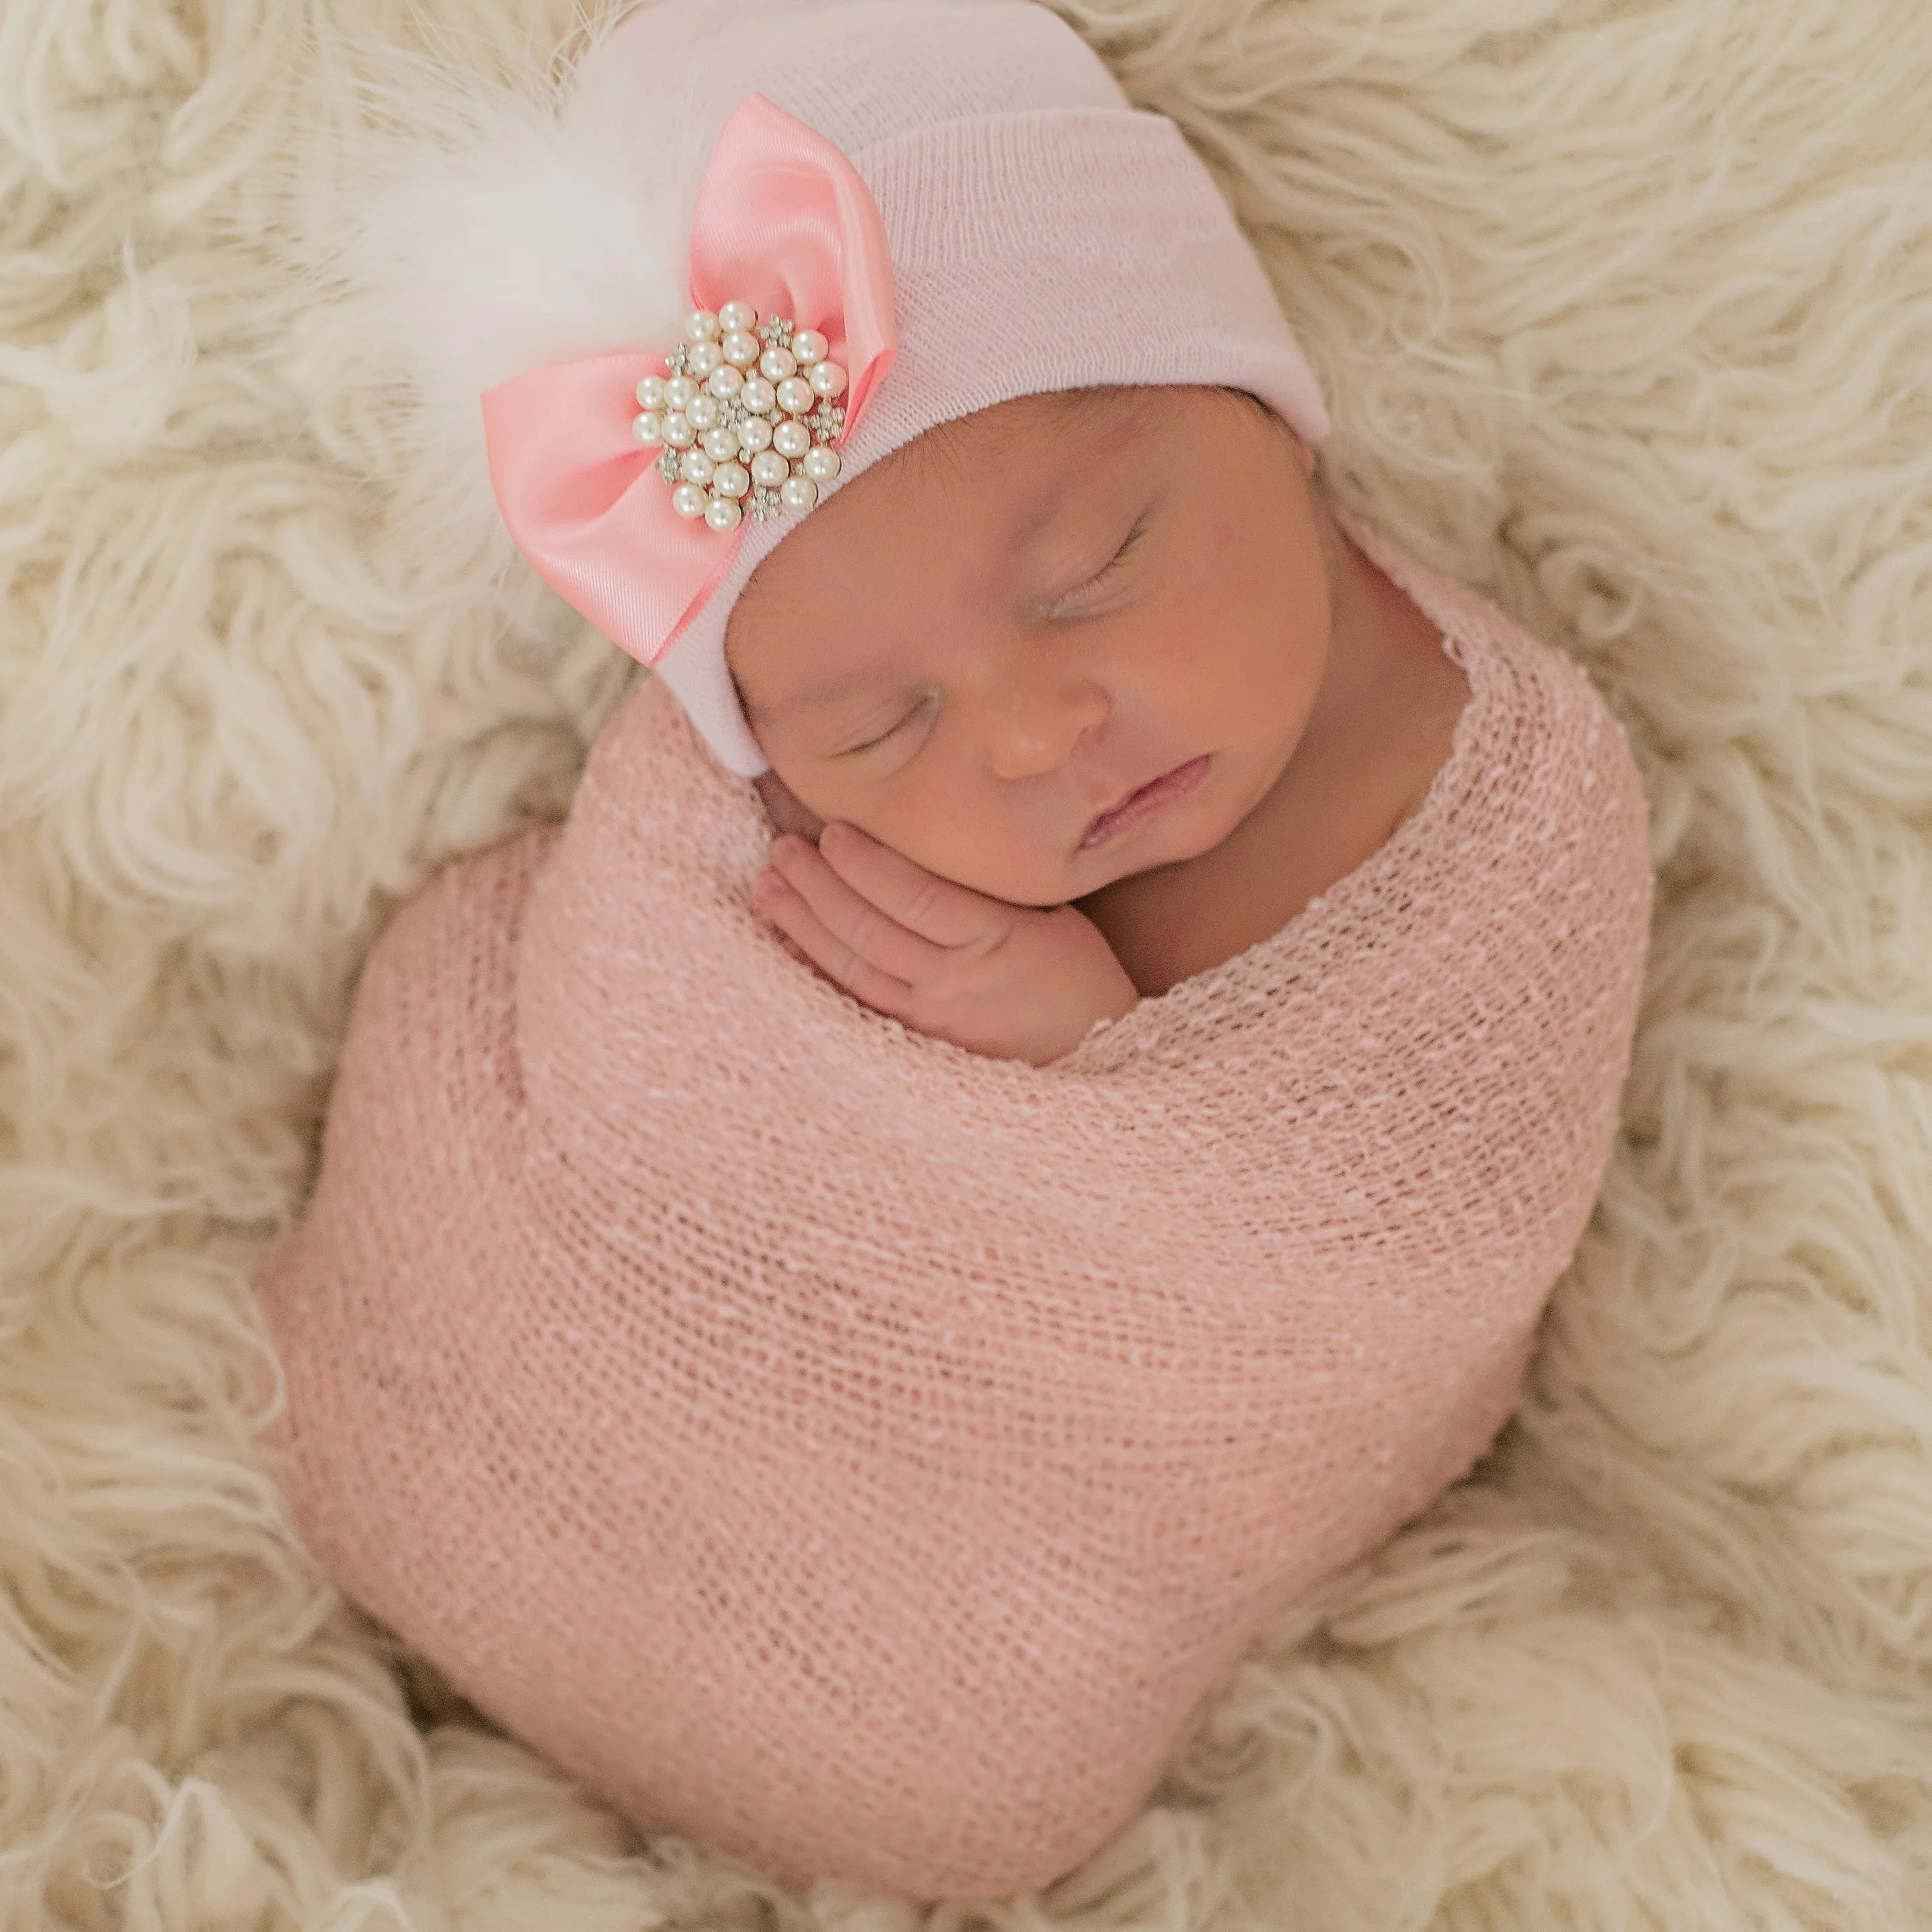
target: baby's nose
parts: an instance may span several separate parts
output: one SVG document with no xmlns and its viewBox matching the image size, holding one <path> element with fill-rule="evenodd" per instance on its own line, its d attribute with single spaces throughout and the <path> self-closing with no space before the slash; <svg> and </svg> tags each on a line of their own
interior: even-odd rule
<svg viewBox="0 0 1932 1932">
<path fill-rule="evenodd" d="M 1089 681 L 1058 683 L 1036 680 L 1009 686 L 994 696 L 988 705 L 991 765 L 997 776 L 1010 781 L 1054 771 L 1066 761 L 1084 736 L 1106 718 L 1109 705 L 1105 692 Z"/>
</svg>

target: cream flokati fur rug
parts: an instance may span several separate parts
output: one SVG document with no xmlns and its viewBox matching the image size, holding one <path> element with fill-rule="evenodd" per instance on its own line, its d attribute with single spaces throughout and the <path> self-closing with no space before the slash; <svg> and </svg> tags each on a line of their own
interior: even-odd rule
<svg viewBox="0 0 1932 1932">
<path fill-rule="evenodd" d="M 1256 230 L 1335 411 L 1326 473 L 1343 500 L 1580 656 L 1631 730 L 1654 809 L 1659 920 L 1626 1118 L 1598 1216 L 1554 1301 L 1524 1410 L 1473 1478 L 1258 1646 L 1211 1706 L 1152 1813 L 1042 1898 L 934 1910 L 935 1924 L 1144 1928 L 1914 1928 L 1932 1916 L 1932 11 L 1895 0 L 1067 0 L 1133 97 L 1182 121 Z M 639 1845 L 526 1751 L 491 1737 L 341 1604 L 293 1538 L 255 1445 L 275 1395 L 250 1274 L 302 1197 L 355 970 L 394 901 L 446 857 L 560 812 L 627 666 L 516 573 L 492 592 L 472 549 L 404 520 L 420 488 L 370 386 L 380 373 L 356 310 L 314 302 L 278 239 L 279 178 L 326 183 L 356 131 L 356 74 L 386 46 L 440 45 L 483 71 L 514 74 L 571 39 L 563 5 L 424 0 L 10 0 L 0 12 L 0 1927 L 391 1929 L 909 1927 L 911 1912 L 831 1888 L 796 1900 L 688 1845 Z"/>
</svg>

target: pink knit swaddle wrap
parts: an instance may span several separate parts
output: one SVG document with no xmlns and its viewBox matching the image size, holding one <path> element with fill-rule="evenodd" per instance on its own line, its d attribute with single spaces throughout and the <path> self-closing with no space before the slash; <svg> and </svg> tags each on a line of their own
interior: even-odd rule
<svg viewBox="0 0 1932 1932">
<path fill-rule="evenodd" d="M 318 1193 L 264 1291 L 288 1381 L 291 1493 L 312 1546 L 345 1586 L 508 1729 L 549 1753 L 635 1820 L 744 1854 L 793 1882 L 840 1874 L 921 1896 L 1001 1893 L 1048 1882 L 1098 1847 L 1142 1803 L 1198 1704 L 1269 1619 L 1317 1580 L 1373 1547 L 1468 1468 L 1510 1411 L 1543 1304 L 1587 1220 L 1614 1130 L 1642 976 L 1650 890 L 1642 795 L 1622 735 L 1581 672 L 1463 592 L 1364 542 L 1444 628 L 1472 686 L 1451 757 L 1418 816 L 1274 938 L 1139 1006 L 1048 1069 L 976 1058 L 863 1008 L 794 957 L 746 902 L 772 834 L 752 787 L 719 764 L 655 679 L 604 734 L 568 821 L 453 866 L 403 910 L 367 969 L 330 1117 Z"/>
</svg>

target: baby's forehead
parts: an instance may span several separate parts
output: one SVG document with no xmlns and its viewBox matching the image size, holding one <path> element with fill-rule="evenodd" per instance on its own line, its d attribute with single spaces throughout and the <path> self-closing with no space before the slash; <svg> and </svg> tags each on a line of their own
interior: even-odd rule
<svg viewBox="0 0 1932 1932">
<path fill-rule="evenodd" d="M 948 550 L 976 551 L 986 565 L 1006 560 L 1045 536 L 1050 526 L 1082 503 L 1114 492 L 1122 479 L 1144 470 L 1180 400 L 1178 393 L 1114 387 L 1041 392 L 938 424 L 893 451 L 862 478 L 864 513 L 874 515 L 890 500 L 892 520 L 916 522 L 922 535 L 952 538 Z M 856 502 L 839 520 L 848 535 L 860 520 Z"/>
<path fill-rule="evenodd" d="M 896 589 L 900 604 L 929 610 L 940 576 L 957 580 L 966 604 L 999 597 L 1015 578 L 1050 566 L 1042 560 L 1094 536 L 1090 527 L 1115 520 L 1120 502 L 1167 466 L 1183 440 L 1173 434 L 1184 414 L 1235 403 L 1237 392 L 1175 385 L 1100 386 L 1036 392 L 936 424 L 878 460 L 804 520 L 752 574 L 727 622 L 726 652 L 734 671 L 764 631 L 790 631 L 806 614 L 837 608 L 849 621 L 858 599 L 879 604 Z"/>
<path fill-rule="evenodd" d="M 1248 434 L 1261 419 L 1277 431 L 1284 427 L 1269 405 L 1248 392 L 1206 385 L 1102 386 L 1035 393 L 934 425 L 872 466 L 875 489 L 917 488 L 929 496 L 935 488 L 956 507 L 994 516 L 1010 500 L 1022 526 L 1061 497 L 1108 490 L 1120 477 L 1147 466 L 1168 469 L 1184 448 L 1203 452 L 1226 434 Z"/>
<path fill-rule="evenodd" d="M 1036 436 L 1119 436 L 1148 428 L 1172 410 L 1182 392 L 1147 386 L 1102 386 L 1036 392 L 934 424 L 884 459 L 887 464 L 902 458 L 910 461 L 985 440 L 1022 440 Z"/>
</svg>

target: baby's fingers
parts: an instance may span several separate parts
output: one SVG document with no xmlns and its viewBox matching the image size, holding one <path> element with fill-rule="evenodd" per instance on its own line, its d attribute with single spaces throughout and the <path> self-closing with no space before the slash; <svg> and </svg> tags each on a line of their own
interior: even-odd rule
<svg viewBox="0 0 1932 1932">
<path fill-rule="evenodd" d="M 940 948 L 953 949 L 997 938 L 1010 925 L 1012 908 L 931 872 L 844 820 L 827 825 L 820 838 L 820 852 L 841 878 L 848 882 L 863 898 L 883 910 L 897 926 Z"/>
<path fill-rule="evenodd" d="M 772 868 L 754 890 L 754 902 L 774 919 L 827 976 L 871 1005 L 900 1017 L 912 985 L 938 957 L 936 948 L 903 929 L 838 877 L 816 848 L 801 841 L 782 838 L 772 849 Z"/>
</svg>

